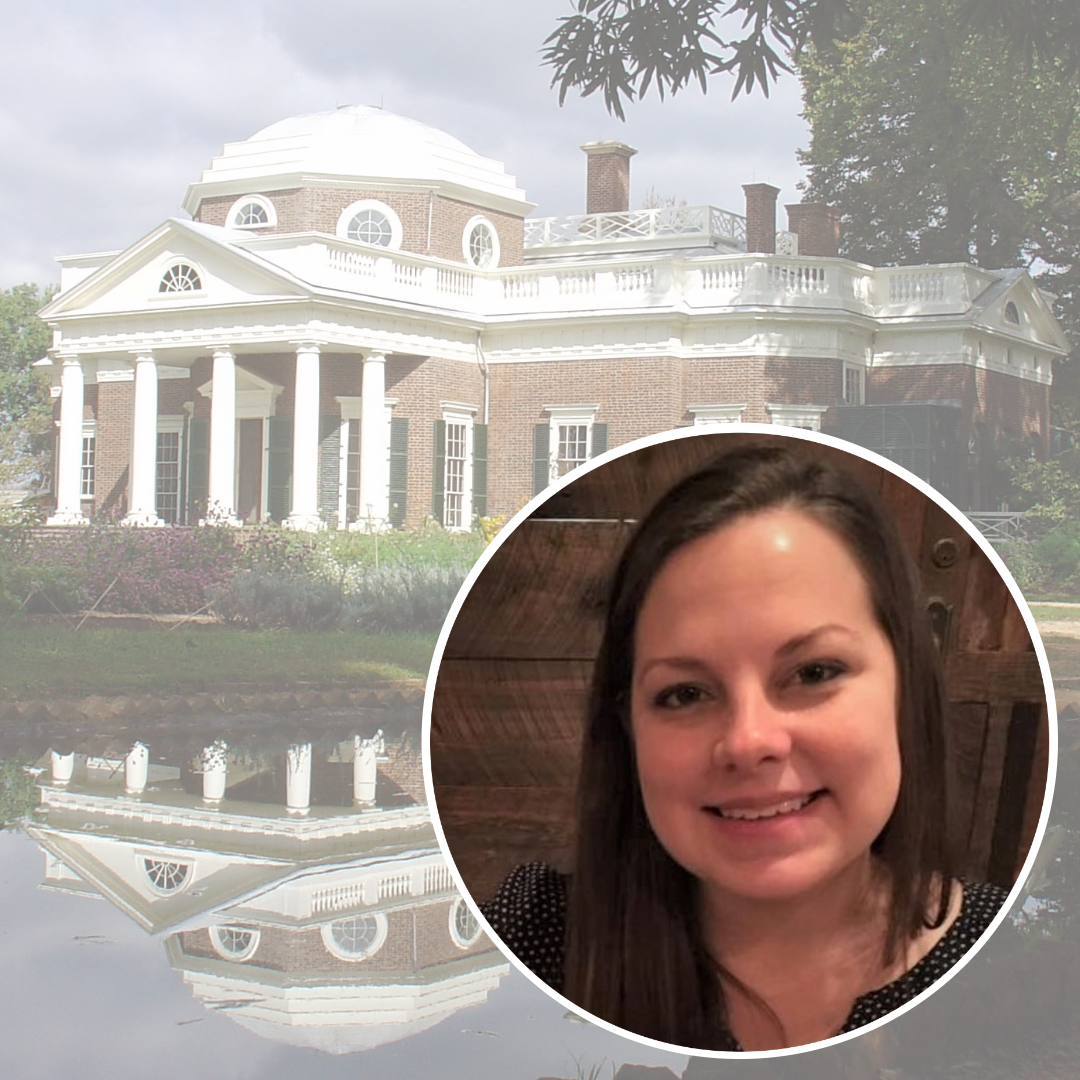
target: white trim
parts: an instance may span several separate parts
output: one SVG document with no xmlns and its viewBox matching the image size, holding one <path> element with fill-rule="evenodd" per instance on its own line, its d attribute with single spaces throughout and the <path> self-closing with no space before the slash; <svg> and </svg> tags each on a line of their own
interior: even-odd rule
<svg viewBox="0 0 1080 1080">
<path fill-rule="evenodd" d="M 770 423 L 774 424 L 820 432 L 821 417 L 827 410 L 828 406 L 780 404 L 766 404 L 765 408 L 770 418 Z"/>
<path fill-rule="evenodd" d="M 83 420 L 80 447 L 80 476 L 79 481 L 80 501 L 93 501 L 96 497 L 97 450 L 96 445 L 96 420 Z M 84 485 L 83 474 L 84 465 L 82 464 L 85 451 L 85 443 L 88 438 L 94 440 L 94 461 L 90 477 L 90 481 L 95 493 L 83 494 Z"/>
<path fill-rule="evenodd" d="M 461 897 L 457 897 L 450 906 L 448 920 L 448 926 L 451 939 L 458 948 L 464 950 L 474 945 L 482 936 L 482 929 L 472 912 Z M 457 917 L 462 908 L 471 919 L 475 929 L 470 937 L 466 938 L 459 933 L 457 925 Z"/>
<path fill-rule="evenodd" d="M 261 938 L 261 931 L 256 927 L 225 925 L 214 925 L 209 928 L 209 933 L 211 944 L 218 955 L 227 960 L 237 962 L 247 961 L 257 951 Z M 249 940 L 244 949 L 238 952 L 230 950 L 223 944 L 222 937 L 223 931 L 232 930 L 244 933 L 249 935 Z"/>
<path fill-rule="evenodd" d="M 841 399 L 844 405 L 860 406 L 865 404 L 866 395 L 865 368 L 861 366 L 844 362 L 842 366 L 842 388 Z M 858 380 L 856 400 L 852 400 L 848 394 L 848 377 L 849 373 L 857 375 Z"/>
<path fill-rule="evenodd" d="M 462 236 L 462 252 L 465 262 L 471 267 L 481 270 L 494 270 L 500 266 L 501 249 L 498 231 L 490 219 L 483 215 L 474 215 L 465 225 Z M 483 265 L 475 261 L 472 255 L 470 242 L 473 230 L 480 225 L 486 226 L 490 235 L 492 247 L 489 261 Z"/>
<path fill-rule="evenodd" d="M 182 298 L 186 300 L 190 298 L 201 298 L 206 296 L 206 290 L 205 286 L 206 276 L 202 267 L 192 258 L 187 255 L 179 255 L 171 253 L 158 262 L 160 269 L 157 275 L 155 287 L 150 299 L 157 300 Z M 173 269 L 181 266 L 188 267 L 196 276 L 199 284 L 198 288 L 187 290 L 162 290 L 161 286 L 166 275 Z"/>
<path fill-rule="evenodd" d="M 581 465 L 593 456 L 592 449 L 592 431 L 599 405 L 599 404 L 561 406 L 555 405 L 545 405 L 544 410 L 550 414 L 549 449 L 549 484 L 555 483 L 564 473 L 560 472 L 559 446 L 560 442 L 560 427 L 586 426 L 585 439 L 586 453 L 584 459 L 577 459 Z"/>
<path fill-rule="evenodd" d="M 382 948 L 387 936 L 388 925 L 386 916 L 381 912 L 373 912 L 343 917 L 324 924 L 320 927 L 323 944 L 332 955 L 346 962 L 355 962 L 364 960 L 372 956 Z M 334 937 L 332 928 L 337 924 L 353 920 L 368 919 L 373 919 L 376 923 L 374 940 L 362 953 L 353 954 L 342 948 Z"/>
<path fill-rule="evenodd" d="M 747 402 L 735 404 L 692 404 L 687 406 L 687 411 L 694 415 L 693 427 L 714 426 L 741 422 Z"/>
<path fill-rule="evenodd" d="M 273 227 L 277 225 L 276 209 L 271 201 L 263 195 L 255 194 L 248 194 L 237 199 L 229 209 L 226 219 L 226 227 L 235 229 L 250 230 Z M 239 211 L 248 204 L 256 204 L 264 210 L 267 216 L 267 222 L 256 224 L 240 224 L 234 220 Z"/>
<path fill-rule="evenodd" d="M 337 236 L 347 240 L 352 239 L 354 243 L 360 243 L 369 248 L 389 250 L 400 250 L 403 238 L 403 225 L 397 213 L 387 204 L 375 199 L 361 199 L 345 208 L 339 217 L 335 231 Z M 354 217 L 365 210 L 377 211 L 386 217 L 391 234 L 388 244 L 371 244 L 348 236 L 348 230 Z"/>
<path fill-rule="evenodd" d="M 453 531 L 469 531 L 472 525 L 473 479 L 473 428 L 475 407 L 454 405 L 450 403 L 443 403 L 442 418 L 446 426 L 443 449 L 443 519 L 440 524 Z M 449 464 L 451 460 L 448 452 L 451 424 L 464 427 L 463 484 L 460 518 L 457 524 L 449 525 Z"/>
</svg>

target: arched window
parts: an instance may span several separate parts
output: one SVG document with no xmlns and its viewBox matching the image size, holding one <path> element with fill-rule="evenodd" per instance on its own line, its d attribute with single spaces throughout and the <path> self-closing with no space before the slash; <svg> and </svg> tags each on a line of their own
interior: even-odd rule
<svg viewBox="0 0 1080 1080">
<path fill-rule="evenodd" d="M 260 934 L 259 930 L 233 925 L 211 927 L 210 932 L 211 941 L 216 951 L 225 958 L 241 962 L 251 957 L 259 946 Z"/>
<path fill-rule="evenodd" d="M 468 906 L 463 899 L 457 898 L 451 906 L 449 920 L 449 928 L 452 940 L 460 948 L 468 948 L 478 940 L 482 932 L 479 923 Z"/>
<path fill-rule="evenodd" d="M 322 939 L 328 951 L 342 960 L 353 961 L 363 960 L 375 954 L 384 944 L 387 934 L 387 923 L 386 916 L 380 913 L 338 919 L 324 925 L 321 930 Z"/>
<path fill-rule="evenodd" d="M 373 200 L 361 200 L 346 208 L 339 218 L 337 233 L 341 237 L 366 244 L 392 249 L 400 249 L 403 233 L 402 224 L 396 213 L 386 204 Z"/>
<path fill-rule="evenodd" d="M 230 228 L 255 229 L 275 226 L 277 222 L 276 213 L 273 203 L 262 195 L 249 194 L 243 196 L 232 205 L 226 218 L 226 223 Z"/>
<path fill-rule="evenodd" d="M 144 857 L 142 861 L 144 871 L 153 889 L 157 892 L 164 894 L 176 893 L 186 885 L 190 877 L 191 865 L 184 863 L 168 860 L 149 857 Z"/>
<path fill-rule="evenodd" d="M 463 255 L 469 264 L 479 269 L 491 269 L 498 265 L 500 253 L 497 233 L 491 222 L 482 216 L 475 216 L 467 222 L 463 235 Z"/>
<path fill-rule="evenodd" d="M 195 268 L 188 263 L 180 262 L 174 264 L 167 269 L 160 282 L 158 292 L 163 293 L 174 293 L 198 291 L 202 289 L 201 279 Z"/>
<path fill-rule="evenodd" d="M 1004 317 L 1005 321 L 1011 324 L 1020 326 L 1020 314 L 1017 306 L 1014 302 L 1010 301 L 1006 303 L 1004 310 Z"/>
</svg>

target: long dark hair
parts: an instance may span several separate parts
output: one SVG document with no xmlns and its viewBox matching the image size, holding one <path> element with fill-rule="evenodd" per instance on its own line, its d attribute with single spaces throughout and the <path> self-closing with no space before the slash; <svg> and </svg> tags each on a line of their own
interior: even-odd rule
<svg viewBox="0 0 1080 1080">
<path fill-rule="evenodd" d="M 697 912 L 698 882 L 661 847 L 648 822 L 638 783 L 629 713 L 636 621 L 647 592 L 660 569 L 676 550 L 744 515 L 782 506 L 802 510 L 833 531 L 856 559 L 867 582 L 876 616 L 895 652 L 899 690 L 898 731 L 902 773 L 897 806 L 871 848 L 888 874 L 891 895 L 882 958 L 888 964 L 924 927 L 941 926 L 949 909 L 952 865 L 946 848 L 944 700 L 939 661 L 927 617 L 920 607 L 917 572 L 881 502 L 849 474 L 812 456 L 815 451 L 768 445 L 736 449 L 710 462 L 668 491 L 641 522 L 624 551 L 613 577 L 602 644 L 595 664 L 578 788 L 576 854 L 569 895 L 565 988 L 567 997 L 596 1015 L 641 1035 L 697 1049 L 730 1048 L 721 976 L 728 977 L 707 950 Z"/>
</svg>

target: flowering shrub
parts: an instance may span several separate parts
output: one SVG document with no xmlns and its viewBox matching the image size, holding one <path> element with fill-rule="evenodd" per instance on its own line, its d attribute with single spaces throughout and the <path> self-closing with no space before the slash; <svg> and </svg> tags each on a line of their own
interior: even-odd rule
<svg viewBox="0 0 1080 1080">
<path fill-rule="evenodd" d="M 38 532 L 25 547 L 8 588 L 27 599 L 26 610 L 39 612 L 87 610 L 96 604 L 99 611 L 138 613 L 190 613 L 200 609 L 207 603 L 207 590 L 225 583 L 234 571 L 238 557 L 234 531 L 220 528 L 171 528 L 147 529 L 87 527 L 54 532 Z"/>
</svg>

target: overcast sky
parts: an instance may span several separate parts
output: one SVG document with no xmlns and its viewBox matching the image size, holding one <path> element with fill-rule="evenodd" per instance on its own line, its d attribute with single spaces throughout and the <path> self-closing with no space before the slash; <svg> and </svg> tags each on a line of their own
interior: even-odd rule
<svg viewBox="0 0 1080 1080">
<path fill-rule="evenodd" d="M 599 138 L 620 138 L 640 150 L 632 163 L 632 205 L 639 206 L 648 191 L 742 212 L 742 183 L 765 180 L 781 188 L 780 203 L 798 201 L 796 149 L 807 142 L 796 79 L 785 78 L 769 99 L 730 101 L 730 81 L 718 77 L 704 97 L 695 88 L 661 104 L 655 97 L 630 108 L 626 124 L 607 116 L 600 99 L 569 99 L 561 109 L 537 54 L 545 36 L 572 7 L 570 0 L 420 0 L 307 0 L 188 0 L 181 4 L 156 0 L 57 0 L 46 5 L 0 0 L 0 140 L 4 164 L 0 176 L 0 288 L 26 280 L 47 284 L 58 279 L 55 255 L 124 249 L 168 216 L 187 216 L 180 208 L 185 192 L 226 142 L 239 141 L 278 119 L 353 103 L 376 105 L 447 131 L 481 154 L 502 160 L 542 215 L 584 212 L 585 159 L 578 146 Z"/>
</svg>

